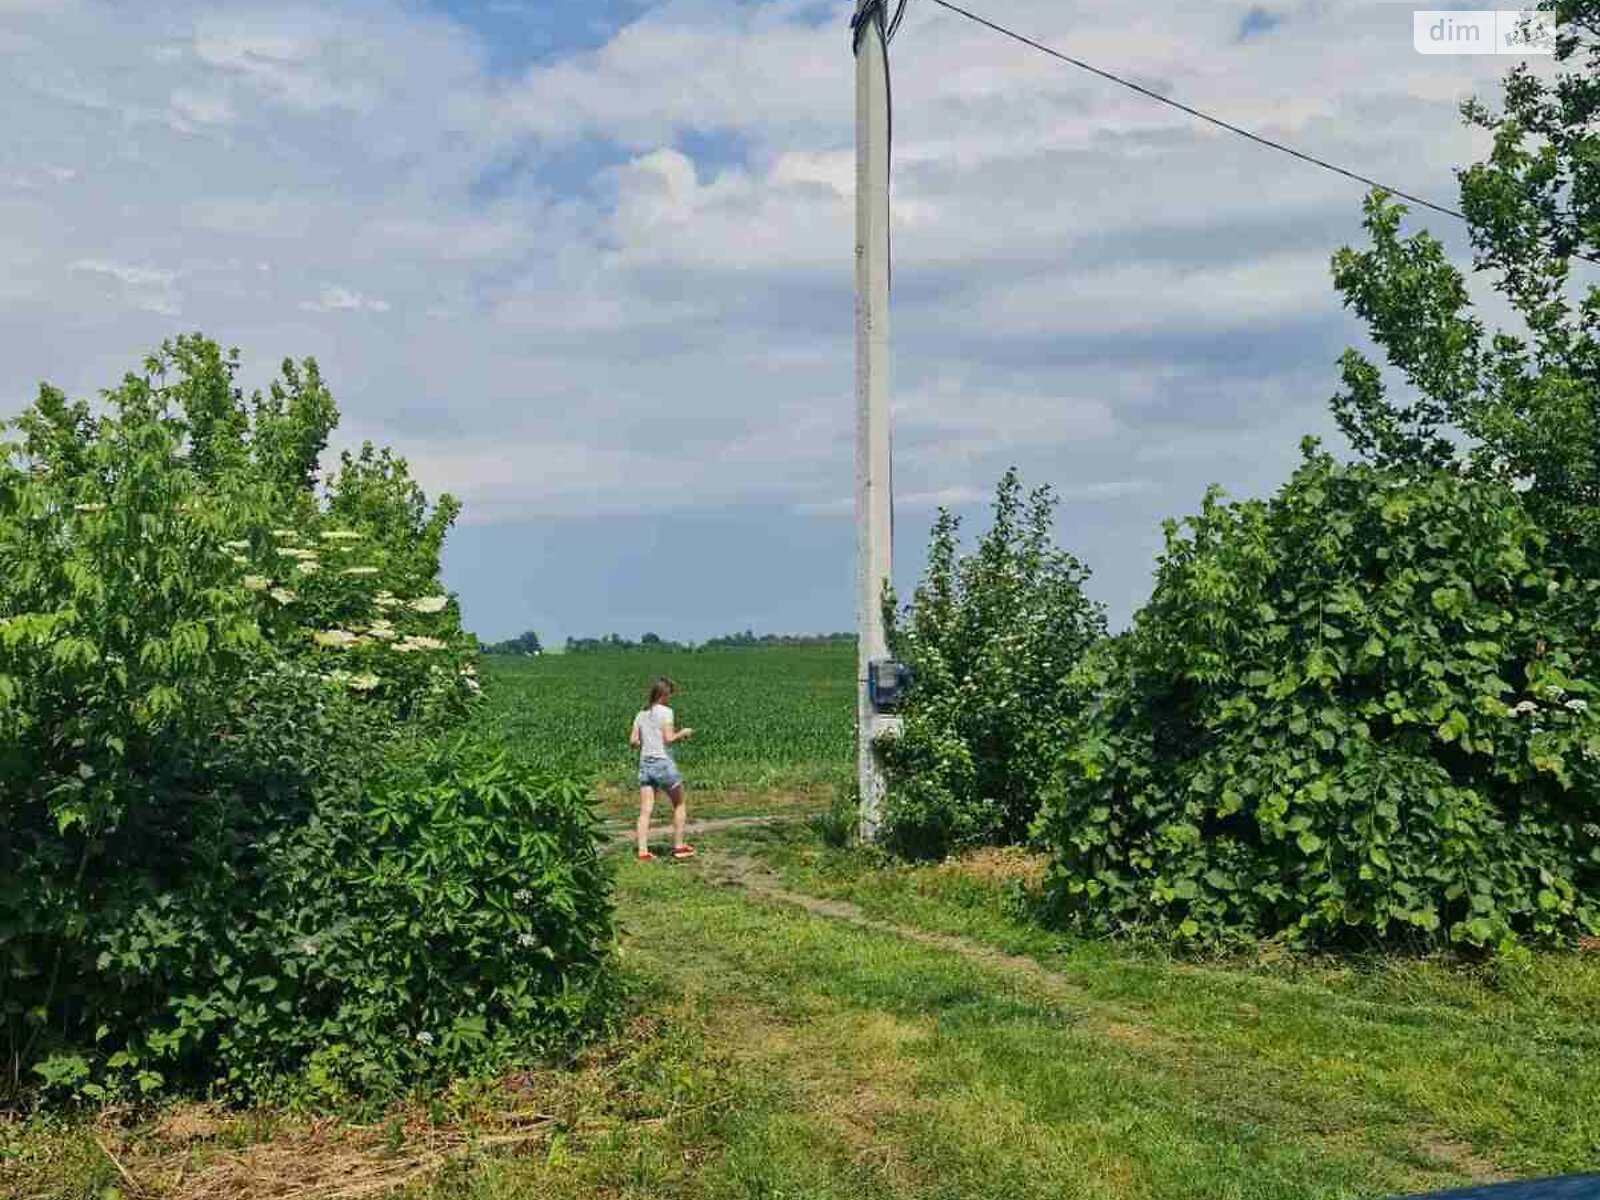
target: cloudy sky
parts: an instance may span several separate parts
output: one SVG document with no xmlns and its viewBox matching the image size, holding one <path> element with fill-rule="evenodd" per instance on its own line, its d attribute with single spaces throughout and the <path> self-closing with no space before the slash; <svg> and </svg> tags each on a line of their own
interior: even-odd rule
<svg viewBox="0 0 1600 1200">
<path fill-rule="evenodd" d="M 454 491 L 467 505 L 445 571 L 479 634 L 708 636 L 729 630 L 812 631 L 852 626 L 853 331 L 853 79 L 846 0 L 347 0 L 323 4 L 166 0 L 0 0 L 0 395 L 14 414 L 44 379 L 84 396 L 112 383 L 166 336 L 197 329 L 243 350 L 254 386 L 285 356 L 316 356 L 344 411 L 337 446 L 373 439 L 398 448 L 430 491 Z M 987 494 L 1008 464 L 1062 495 L 1059 539 L 1094 568 L 1093 589 L 1120 622 L 1145 596 L 1162 518 L 1192 511 L 1210 481 L 1240 496 L 1267 492 L 1292 469 L 1303 432 L 1326 433 L 1337 355 L 1362 337 L 1328 282 L 1329 255 L 1359 238 L 1361 187 L 1235 138 L 1025 49 L 923 0 L 913 0 L 893 51 L 896 110 L 893 351 L 899 584 L 913 585 L 931 512 L 946 503 L 981 526 Z M 1454 202 L 1452 171 L 1485 148 L 1455 113 L 1465 95 L 1494 96 L 1508 58 L 1417 55 L 1408 4 L 968 0 L 986 16 L 1197 106 L 1418 193 Z"/>
</svg>

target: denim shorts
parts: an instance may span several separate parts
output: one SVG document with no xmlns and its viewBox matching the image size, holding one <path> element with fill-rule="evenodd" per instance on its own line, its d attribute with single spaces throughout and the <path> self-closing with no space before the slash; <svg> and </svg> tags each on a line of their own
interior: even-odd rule
<svg viewBox="0 0 1600 1200">
<path fill-rule="evenodd" d="M 675 764 L 670 758 L 661 758 L 652 757 L 640 759 L 638 782 L 641 787 L 646 786 L 656 787 L 669 791 L 682 783 L 682 777 Z"/>
</svg>

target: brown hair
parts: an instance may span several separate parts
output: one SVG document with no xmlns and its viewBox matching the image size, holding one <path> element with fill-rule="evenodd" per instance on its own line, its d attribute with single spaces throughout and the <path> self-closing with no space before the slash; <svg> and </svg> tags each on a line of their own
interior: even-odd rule
<svg viewBox="0 0 1600 1200">
<path fill-rule="evenodd" d="M 676 684 L 670 677 L 662 676 L 655 679 L 650 686 L 649 696 L 645 711 L 649 711 L 657 704 L 670 697 L 675 690 Z"/>
</svg>

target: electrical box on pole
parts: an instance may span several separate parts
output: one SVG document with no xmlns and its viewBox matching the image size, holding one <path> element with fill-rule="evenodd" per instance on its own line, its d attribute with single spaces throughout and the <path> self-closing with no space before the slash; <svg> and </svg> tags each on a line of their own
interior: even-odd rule
<svg viewBox="0 0 1600 1200">
<path fill-rule="evenodd" d="M 886 19 L 883 0 L 859 0 L 853 27 L 856 75 L 856 207 L 855 284 L 857 429 L 856 477 L 858 645 L 858 773 L 861 836 L 872 839 L 878 830 L 884 785 L 874 745 L 879 737 L 896 731 L 899 722 L 878 703 L 882 693 L 874 684 L 875 668 L 889 658 L 882 602 L 892 569 L 890 422 L 888 387 L 890 109 L 887 46 L 892 29 Z"/>
</svg>

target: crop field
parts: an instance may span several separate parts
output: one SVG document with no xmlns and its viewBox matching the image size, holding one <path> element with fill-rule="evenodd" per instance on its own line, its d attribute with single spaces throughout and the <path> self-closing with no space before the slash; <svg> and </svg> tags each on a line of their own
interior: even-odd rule
<svg viewBox="0 0 1600 1200">
<path fill-rule="evenodd" d="M 581 654 L 486 658 L 484 668 L 491 711 L 504 739 L 554 766 L 581 771 L 601 786 L 631 787 L 636 754 L 628 744 L 628 730 L 651 678 L 665 673 L 680 685 L 673 705 L 680 727 L 694 728 L 696 734 L 673 749 L 692 787 L 716 790 L 808 789 L 831 783 L 849 771 L 853 753 L 854 647 L 846 646 L 780 647 L 691 652 Z"/>
</svg>

